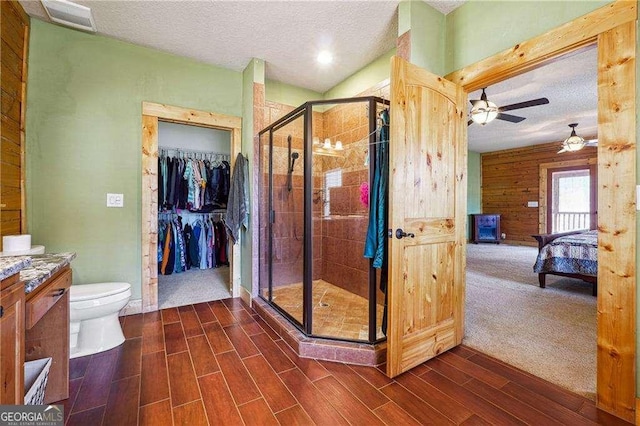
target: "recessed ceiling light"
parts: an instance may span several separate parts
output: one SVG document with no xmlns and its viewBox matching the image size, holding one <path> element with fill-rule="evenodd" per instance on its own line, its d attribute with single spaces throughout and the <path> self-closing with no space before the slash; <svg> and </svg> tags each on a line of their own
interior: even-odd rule
<svg viewBox="0 0 640 426">
<path fill-rule="evenodd" d="M 332 62 L 333 58 L 330 52 L 326 51 L 322 51 L 318 54 L 317 59 L 317 61 L 322 64 L 328 64 Z"/>
</svg>

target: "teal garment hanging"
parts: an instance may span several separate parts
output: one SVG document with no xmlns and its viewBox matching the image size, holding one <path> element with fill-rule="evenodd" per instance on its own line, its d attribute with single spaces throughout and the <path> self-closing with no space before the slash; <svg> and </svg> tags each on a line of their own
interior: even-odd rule
<svg viewBox="0 0 640 426">
<path fill-rule="evenodd" d="M 382 123 L 378 135 L 378 140 L 376 146 L 375 165 L 373 183 L 370 194 L 369 220 L 364 253 L 364 257 L 372 259 L 374 268 L 382 268 L 387 255 L 387 205 L 389 170 L 389 146 L 388 142 L 389 138 L 389 111 L 385 110 L 380 113 Z"/>
</svg>

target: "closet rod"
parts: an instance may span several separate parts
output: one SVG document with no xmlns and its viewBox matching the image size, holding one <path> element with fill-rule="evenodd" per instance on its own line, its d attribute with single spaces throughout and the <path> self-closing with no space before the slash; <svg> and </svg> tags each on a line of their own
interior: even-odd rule
<svg viewBox="0 0 640 426">
<path fill-rule="evenodd" d="M 198 153 L 212 155 L 218 155 L 225 156 L 230 158 L 230 154 L 228 153 L 223 153 L 205 150 L 187 149 L 180 148 L 176 147 L 172 147 L 160 146 L 157 148 L 161 151 L 173 151 L 185 153 Z"/>
</svg>

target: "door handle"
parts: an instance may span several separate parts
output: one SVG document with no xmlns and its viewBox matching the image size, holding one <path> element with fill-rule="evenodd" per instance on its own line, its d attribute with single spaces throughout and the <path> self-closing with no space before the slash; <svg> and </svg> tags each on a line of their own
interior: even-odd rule
<svg viewBox="0 0 640 426">
<path fill-rule="evenodd" d="M 397 239 L 401 239 L 404 237 L 414 238 L 416 236 L 412 233 L 406 233 L 400 228 L 398 228 L 395 234 Z"/>
</svg>

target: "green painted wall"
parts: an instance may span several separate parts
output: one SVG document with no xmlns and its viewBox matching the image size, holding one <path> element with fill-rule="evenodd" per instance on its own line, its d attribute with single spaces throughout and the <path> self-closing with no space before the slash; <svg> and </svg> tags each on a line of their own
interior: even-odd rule
<svg viewBox="0 0 640 426">
<path fill-rule="evenodd" d="M 445 63 L 445 15 L 444 15 L 422 1 L 408 1 L 400 3 L 398 11 L 399 28 L 399 36 L 411 29 L 411 62 L 433 73 L 440 75 L 444 75 Z"/>
<path fill-rule="evenodd" d="M 309 101 L 323 99 L 322 94 L 311 90 L 302 88 L 273 80 L 266 80 L 265 87 L 265 99 L 269 101 L 292 106 L 298 106 Z"/>
<path fill-rule="evenodd" d="M 482 213 L 481 206 L 481 156 L 479 152 L 468 151 L 467 176 L 468 181 L 467 184 L 467 215 L 478 213 Z M 466 228 L 466 235 L 468 239 L 470 235 L 470 221 L 467 219 Z"/>
<path fill-rule="evenodd" d="M 74 282 L 125 281 L 132 283 L 132 300 L 141 298 L 141 102 L 150 101 L 238 116 L 242 114 L 242 74 L 111 39 L 67 29 L 32 19 L 28 76 L 26 153 L 28 231 L 33 235 L 33 243 L 44 244 L 48 252 L 75 251 L 78 258 L 73 262 Z M 106 208 L 106 192 L 124 193 L 124 208 Z"/>
<path fill-rule="evenodd" d="M 446 62 L 444 75 L 500 52 L 548 31 L 611 2 L 590 0 L 576 1 L 502 1 L 470 0 L 446 16 Z"/>
<path fill-rule="evenodd" d="M 323 94 L 324 99 L 335 99 L 352 97 L 374 86 L 390 77 L 390 61 L 392 56 L 397 52 L 395 48 L 382 55 L 378 58 Z"/>
<path fill-rule="evenodd" d="M 468 157 L 467 178 L 468 176 L 467 210 L 468 214 L 481 213 L 481 156 L 479 152 L 468 151 Z"/>
</svg>

